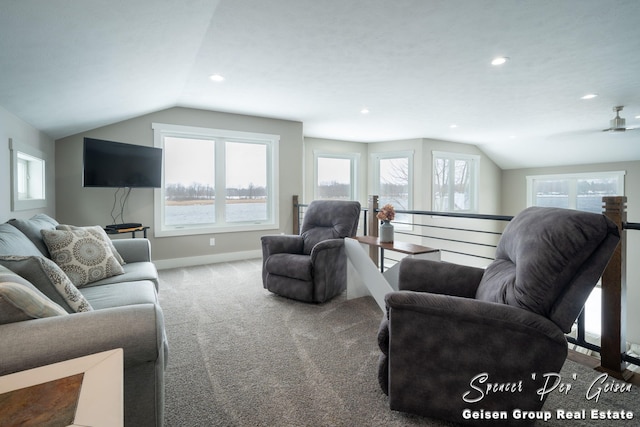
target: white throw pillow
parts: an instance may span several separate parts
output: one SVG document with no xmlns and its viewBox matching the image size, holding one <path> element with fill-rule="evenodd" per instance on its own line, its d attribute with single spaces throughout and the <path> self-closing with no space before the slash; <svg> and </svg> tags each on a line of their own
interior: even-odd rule
<svg viewBox="0 0 640 427">
<path fill-rule="evenodd" d="M 51 259 L 61 268 L 75 286 L 79 287 L 105 278 L 125 273 L 122 267 L 113 254 L 108 244 L 103 239 L 86 229 L 78 229 L 76 230 L 42 230 L 43 238 L 51 255 Z"/>
<path fill-rule="evenodd" d="M 98 238 L 99 238 L 106 242 L 110 248 L 112 253 L 117 260 L 122 265 L 126 264 L 124 260 L 121 256 L 117 251 L 111 240 L 108 236 L 105 231 L 102 227 L 98 225 L 94 226 L 84 226 L 84 227 L 62 224 L 56 226 L 57 231 L 58 230 L 68 231 L 73 230 L 84 229 L 88 231 Z"/>
</svg>

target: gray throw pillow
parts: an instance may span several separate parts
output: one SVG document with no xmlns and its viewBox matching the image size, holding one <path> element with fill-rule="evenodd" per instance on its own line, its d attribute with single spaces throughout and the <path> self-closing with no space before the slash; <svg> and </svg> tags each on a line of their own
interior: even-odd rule
<svg viewBox="0 0 640 427">
<path fill-rule="evenodd" d="M 12 219 L 7 222 L 12 225 L 22 232 L 40 251 L 46 257 L 50 258 L 50 255 L 46 246 L 42 238 L 41 231 L 43 229 L 54 230 L 59 223 L 54 219 L 45 214 L 37 214 L 27 220 L 19 219 Z M 15 256 L 20 254 L 14 253 Z"/>
<path fill-rule="evenodd" d="M 59 267 L 53 261 L 41 256 L 30 256 L 26 257 L 22 256 L 2 256 L 0 259 L 0 264 L 17 274 L 32 284 L 40 291 L 50 299 L 65 309 L 68 313 L 88 311 L 94 310 L 90 304 Z"/>
<path fill-rule="evenodd" d="M 0 226 L 0 256 L 18 255 L 23 256 L 42 256 L 41 252 L 31 240 L 18 229 L 9 223 L 2 223 Z"/>
<path fill-rule="evenodd" d="M 20 276 L 14 273 L 5 267 L 0 266 L 0 324 L 4 324 L 33 319 L 64 315 L 68 314 L 63 308 L 49 299 L 30 283 Z"/>
</svg>

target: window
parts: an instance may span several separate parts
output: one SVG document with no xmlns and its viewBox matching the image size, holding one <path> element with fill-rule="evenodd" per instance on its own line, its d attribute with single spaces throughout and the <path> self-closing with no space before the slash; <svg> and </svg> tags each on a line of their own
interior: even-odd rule
<svg viewBox="0 0 640 427">
<path fill-rule="evenodd" d="M 357 168 L 358 154 L 334 154 L 314 152 L 315 164 L 315 199 L 356 200 L 356 172 Z"/>
<path fill-rule="evenodd" d="M 527 176 L 527 205 L 568 208 L 598 213 L 602 213 L 602 196 L 624 195 L 624 171 L 615 171 L 613 172 L 604 172 Z"/>
<path fill-rule="evenodd" d="M 277 164 L 279 136 L 244 132 L 161 124 L 153 123 L 155 146 L 163 147 L 163 184 L 161 189 L 156 190 L 155 205 L 156 237 L 232 231 L 262 230 L 278 228 Z"/>
<path fill-rule="evenodd" d="M 381 207 L 387 204 L 392 204 L 396 210 L 411 210 L 413 206 L 412 186 L 413 176 L 413 152 L 395 152 L 393 153 L 377 153 L 373 155 L 374 163 L 374 180 L 375 192 L 379 197 L 379 206 Z M 394 221 L 398 223 L 404 223 L 404 226 L 409 227 L 412 222 L 410 214 L 397 214 Z M 402 225 L 395 228 L 403 229 Z"/>
<path fill-rule="evenodd" d="M 10 138 L 9 143 L 11 152 L 12 178 L 12 211 L 31 209 L 46 207 L 45 182 L 45 154 L 31 147 L 14 141 Z"/>
<path fill-rule="evenodd" d="M 477 212 L 477 185 L 480 156 L 470 155 L 433 151 L 433 179 L 432 206 L 434 211 L 455 212 Z"/>
</svg>

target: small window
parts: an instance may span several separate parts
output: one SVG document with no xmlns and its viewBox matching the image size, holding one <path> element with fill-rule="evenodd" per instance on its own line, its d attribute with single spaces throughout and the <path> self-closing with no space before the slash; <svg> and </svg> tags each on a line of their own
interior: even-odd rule
<svg viewBox="0 0 640 427">
<path fill-rule="evenodd" d="M 315 161 L 315 199 L 356 200 L 356 175 L 358 154 L 339 154 L 319 153 L 314 153 Z"/>
<path fill-rule="evenodd" d="M 45 167 L 46 163 L 44 153 L 24 144 L 18 143 L 10 139 L 11 160 L 12 170 L 12 208 L 14 211 L 40 208 L 46 207 L 45 180 Z"/>
<path fill-rule="evenodd" d="M 433 180 L 432 203 L 433 211 L 454 212 L 477 212 L 477 185 L 480 156 L 455 153 L 433 152 Z"/>
<path fill-rule="evenodd" d="M 527 176 L 527 206 L 533 206 L 558 207 L 600 213 L 602 212 L 602 197 L 624 195 L 624 171 L 613 171 L 611 172 L 600 172 L 573 174 L 563 174 Z"/>
</svg>

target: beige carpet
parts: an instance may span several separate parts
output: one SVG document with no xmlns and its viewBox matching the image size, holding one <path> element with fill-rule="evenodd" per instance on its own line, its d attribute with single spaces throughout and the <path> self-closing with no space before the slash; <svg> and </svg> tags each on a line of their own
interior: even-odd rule
<svg viewBox="0 0 640 427">
<path fill-rule="evenodd" d="M 387 398 L 379 389 L 376 376 L 378 352 L 375 336 L 382 313 L 370 297 L 348 300 L 342 295 L 323 305 L 305 304 L 276 296 L 263 289 L 260 276 L 261 260 L 235 262 L 160 271 L 160 300 L 164 311 L 170 347 L 169 365 L 166 374 L 166 423 L 167 427 L 229 426 L 441 426 L 450 424 L 388 410 Z M 549 422 L 538 422 L 539 426 L 640 426 L 640 395 L 635 385 L 629 393 L 602 394 L 597 402 L 585 398 L 588 387 L 599 374 L 568 360 L 561 373 L 563 380 L 573 386 L 568 394 L 552 393 L 542 409 L 552 411 L 553 417 Z M 590 409 L 632 410 L 638 416 L 630 421 L 594 421 L 588 418 Z M 574 410 L 587 409 L 587 419 L 567 421 L 556 419 L 556 409 Z"/>
</svg>

